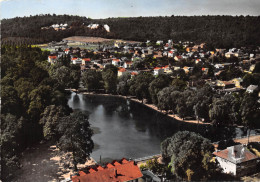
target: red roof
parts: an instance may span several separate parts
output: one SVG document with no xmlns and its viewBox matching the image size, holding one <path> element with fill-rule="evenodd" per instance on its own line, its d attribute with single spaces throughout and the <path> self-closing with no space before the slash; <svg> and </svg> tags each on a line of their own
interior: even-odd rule
<svg viewBox="0 0 260 182">
<path fill-rule="evenodd" d="M 119 61 L 121 60 L 117 59 L 113 59 L 112 61 L 120 62 Z"/>
<path fill-rule="evenodd" d="M 124 63 L 128 64 L 132 64 L 134 62 L 130 61 L 128 61 Z"/>
<path fill-rule="evenodd" d="M 66 52 L 70 50 L 68 49 L 63 50 Z"/>
<path fill-rule="evenodd" d="M 138 73 L 136 72 L 131 72 L 131 75 L 138 75 Z"/>
<path fill-rule="evenodd" d="M 115 161 L 106 165 L 107 167 L 104 168 L 100 166 L 91 168 L 85 173 L 80 171 L 78 175 L 72 176 L 71 179 L 74 182 L 79 182 L 77 181 L 84 182 L 106 182 L 115 181 L 120 182 L 134 180 L 142 177 L 143 176 L 140 170 L 136 164 L 132 161 L 127 161 L 126 159 L 122 159 L 121 162 Z"/>
<path fill-rule="evenodd" d="M 91 61 L 91 59 L 89 58 L 84 58 L 81 60 L 87 61 Z"/>
<path fill-rule="evenodd" d="M 168 52 L 172 54 L 173 52 L 174 51 L 170 51 Z"/>
<path fill-rule="evenodd" d="M 71 58 L 71 60 L 77 60 L 79 58 Z"/>
<path fill-rule="evenodd" d="M 58 57 L 56 56 L 49 56 L 50 59 L 56 59 Z"/>
<path fill-rule="evenodd" d="M 158 70 L 162 68 L 159 67 L 155 67 L 154 70 Z"/>
<path fill-rule="evenodd" d="M 241 145 L 235 145 L 237 146 L 228 147 L 227 149 L 215 152 L 213 154 L 219 157 L 227 160 L 231 162 L 237 164 L 235 163 L 240 163 L 255 159 L 259 158 L 258 157 L 252 153 L 245 147 Z"/>
<path fill-rule="evenodd" d="M 127 70 L 124 68 L 119 68 L 119 70 L 117 71 L 121 72 L 125 72 Z"/>
</svg>

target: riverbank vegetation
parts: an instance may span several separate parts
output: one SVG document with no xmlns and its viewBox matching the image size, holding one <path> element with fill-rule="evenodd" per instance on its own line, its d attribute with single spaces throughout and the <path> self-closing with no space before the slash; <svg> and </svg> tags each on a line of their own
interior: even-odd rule
<svg viewBox="0 0 260 182">
<path fill-rule="evenodd" d="M 126 96 L 133 96 L 142 101 L 143 102 L 154 104 L 158 109 L 166 111 L 166 113 L 171 113 L 179 115 L 183 120 L 186 118 L 195 118 L 199 121 L 211 123 L 216 126 L 227 126 L 242 125 L 250 129 L 260 127 L 259 119 L 260 115 L 258 97 L 257 93 L 238 92 L 225 95 L 214 90 L 207 84 L 204 83 L 196 88 L 188 87 L 186 79 L 184 76 L 174 76 L 176 72 L 171 75 L 163 74 L 156 76 L 149 72 L 143 72 L 133 77 L 129 74 L 122 75 L 116 80 L 117 76 L 116 72 L 110 71 L 109 74 L 112 79 L 106 80 L 97 73 L 91 75 L 90 79 L 86 79 L 93 70 L 88 70 L 83 73 L 82 79 L 83 85 L 89 91 L 95 91 L 100 92 L 103 88 L 106 93 L 123 95 Z M 104 76 L 109 69 L 114 70 L 115 67 L 111 65 L 106 71 L 102 73 Z M 184 75 L 187 77 L 192 77 L 192 75 Z M 98 87 L 94 87 L 91 85 L 98 85 Z"/>
<path fill-rule="evenodd" d="M 67 96 L 64 89 L 68 87 L 77 87 L 79 83 L 80 73 L 80 68 L 73 65 L 57 65 L 57 69 L 50 69 L 50 65 L 46 62 L 49 52 L 43 52 L 38 48 L 32 48 L 31 46 L 11 47 L 6 46 L 1 49 L 1 112 L 1 136 L 0 140 L 1 152 L 1 180 L 8 182 L 20 167 L 19 160 L 21 153 L 27 148 L 43 139 L 56 141 L 60 150 L 64 152 L 73 152 L 73 163 L 81 163 L 84 158 L 88 157 L 93 148 L 93 142 L 91 138 L 92 132 L 89 127 L 88 117 L 81 114 L 69 114 L 73 111 L 67 105 Z M 80 133 L 84 133 L 84 138 L 77 137 Z M 76 138 L 71 138 L 73 133 L 78 135 Z M 78 150 L 78 148 L 86 148 L 86 150 Z M 66 145 L 72 143 L 74 145 Z M 74 151 L 82 151 L 80 153 Z"/>
</svg>

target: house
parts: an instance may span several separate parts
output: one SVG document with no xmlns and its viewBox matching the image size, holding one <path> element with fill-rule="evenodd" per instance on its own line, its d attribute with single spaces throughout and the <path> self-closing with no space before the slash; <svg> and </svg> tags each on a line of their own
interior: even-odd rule
<svg viewBox="0 0 260 182">
<path fill-rule="evenodd" d="M 132 68 L 130 67 L 134 64 L 133 63 L 132 61 L 128 61 L 124 62 L 123 67 L 126 69 Z"/>
<path fill-rule="evenodd" d="M 241 145 L 237 145 L 229 147 L 227 149 L 219 151 L 217 151 L 213 153 L 216 157 L 216 159 L 219 163 L 220 167 L 223 168 L 224 173 L 229 173 L 236 176 L 243 176 L 250 173 L 254 172 L 256 170 L 256 166 L 260 161 L 258 157 L 247 149 L 245 146 Z"/>
<path fill-rule="evenodd" d="M 240 88 L 242 88 L 241 82 L 242 84 L 243 80 L 242 78 L 235 78 L 231 80 L 235 85 L 235 87 Z"/>
<path fill-rule="evenodd" d="M 209 68 L 202 68 L 203 75 L 204 74 L 208 74 L 208 72 Z"/>
<path fill-rule="evenodd" d="M 126 69 L 121 67 L 118 69 L 118 77 L 119 77 L 125 74 L 126 73 L 127 73 Z"/>
<path fill-rule="evenodd" d="M 120 59 L 112 59 L 112 64 L 115 66 L 119 66 L 120 64 Z"/>
<path fill-rule="evenodd" d="M 72 63 L 75 64 L 82 64 L 82 59 L 80 58 L 71 58 Z"/>
<path fill-rule="evenodd" d="M 160 68 L 161 67 L 157 67 L 155 68 L 154 69 L 154 75 L 164 74 L 162 73 L 164 73 L 164 69 Z"/>
<path fill-rule="evenodd" d="M 89 58 L 82 58 L 82 65 L 89 65 L 91 63 L 91 59 Z"/>
<path fill-rule="evenodd" d="M 57 56 L 53 55 L 55 56 L 48 56 L 48 62 L 52 64 L 53 64 L 57 62 Z"/>
<path fill-rule="evenodd" d="M 174 59 L 175 61 L 179 61 L 184 58 L 181 56 L 175 56 Z"/>
<path fill-rule="evenodd" d="M 258 86 L 256 85 L 251 85 L 247 87 L 246 92 L 251 93 L 258 91 Z"/>
<path fill-rule="evenodd" d="M 114 161 L 111 163 L 109 163 L 104 166 L 98 166 L 90 167 L 83 171 L 79 171 L 78 175 L 75 175 L 71 177 L 72 182 L 106 182 L 110 181 L 121 182 L 125 181 L 134 182 L 138 182 L 143 176 L 142 172 L 140 170 L 137 165 L 133 161 L 129 161 L 123 158 L 122 160 L 118 161 Z"/>
<path fill-rule="evenodd" d="M 174 52 L 172 50 L 168 52 L 168 57 L 173 57 L 174 56 Z"/>
<path fill-rule="evenodd" d="M 224 89 L 231 88 L 235 87 L 235 83 L 231 81 L 225 81 L 217 80 L 216 83 L 217 88 L 218 87 L 222 87 L 223 89 L 226 88 Z"/>
</svg>

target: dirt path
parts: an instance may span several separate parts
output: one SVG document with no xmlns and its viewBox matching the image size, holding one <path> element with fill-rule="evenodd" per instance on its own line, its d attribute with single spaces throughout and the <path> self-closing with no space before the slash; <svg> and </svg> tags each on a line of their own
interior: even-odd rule
<svg viewBox="0 0 260 182">
<path fill-rule="evenodd" d="M 63 168 L 60 162 L 60 156 L 57 156 L 56 147 L 54 144 L 53 146 L 51 142 L 47 142 L 42 144 L 38 144 L 24 151 L 24 155 L 21 157 L 21 161 L 22 167 L 20 170 L 16 171 L 16 177 L 11 181 L 18 182 L 56 182 L 60 181 L 64 179 L 70 178 L 70 174 L 74 173 L 73 172 L 72 170 L 67 170 Z M 84 165 L 78 165 L 79 170 L 80 169 L 89 165 L 94 165 L 95 161 L 92 159 L 83 164 Z"/>
<path fill-rule="evenodd" d="M 260 142 L 260 135 L 255 135 L 257 136 L 250 136 L 249 141 L 250 142 Z M 233 141 L 243 144 L 247 144 L 248 142 L 248 138 L 246 137 L 246 138 L 236 139 Z"/>
</svg>

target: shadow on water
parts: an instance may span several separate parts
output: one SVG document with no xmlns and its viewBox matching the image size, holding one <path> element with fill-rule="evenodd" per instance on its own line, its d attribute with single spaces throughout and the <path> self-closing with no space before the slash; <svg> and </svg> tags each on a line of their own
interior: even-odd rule
<svg viewBox="0 0 260 182">
<path fill-rule="evenodd" d="M 166 138 L 171 136 L 177 132 L 186 130 L 198 133 L 214 142 L 226 139 L 231 139 L 240 136 L 246 136 L 246 130 L 232 127 L 214 127 L 210 125 L 198 125 L 195 123 L 187 123 L 173 119 L 164 114 L 155 111 L 139 103 L 138 103 L 114 96 L 88 95 L 77 94 L 72 93 L 68 103 L 73 110 L 78 109 L 82 111 L 86 111 L 90 113 L 90 120 L 94 134 L 93 139 L 95 144 L 95 148 L 92 154 L 93 158 L 98 161 L 101 154 L 102 157 L 102 162 L 106 161 L 110 162 L 111 158 L 116 159 L 121 159 L 122 157 L 131 158 L 138 158 L 150 155 L 153 155 L 160 152 L 160 142 Z"/>
</svg>

